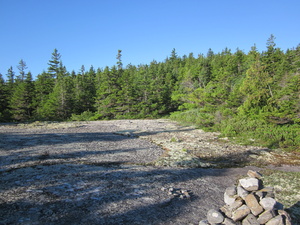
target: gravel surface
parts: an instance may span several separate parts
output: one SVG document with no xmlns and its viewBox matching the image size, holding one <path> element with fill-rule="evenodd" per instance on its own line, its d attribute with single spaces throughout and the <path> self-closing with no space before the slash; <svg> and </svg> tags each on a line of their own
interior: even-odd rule
<svg viewBox="0 0 300 225">
<path fill-rule="evenodd" d="M 223 195 L 225 188 L 235 183 L 238 177 L 243 176 L 247 173 L 248 169 L 259 170 L 255 167 L 227 168 L 223 169 L 209 168 L 189 168 L 203 166 L 215 166 L 217 161 L 225 163 L 226 157 L 220 157 L 218 149 L 222 148 L 225 155 L 233 155 L 228 149 L 235 151 L 234 155 L 253 154 L 255 159 L 260 158 L 260 151 L 267 155 L 269 151 L 256 147 L 240 147 L 230 144 L 225 140 L 220 141 L 215 133 L 208 133 L 188 127 L 183 127 L 168 120 L 117 120 L 113 121 L 100 121 L 84 123 L 38 123 L 26 125 L 0 125 L 0 224 L 198 224 L 201 219 L 205 218 L 208 210 L 212 208 L 218 208 L 223 205 Z M 189 193 L 183 196 L 173 193 Z"/>
</svg>

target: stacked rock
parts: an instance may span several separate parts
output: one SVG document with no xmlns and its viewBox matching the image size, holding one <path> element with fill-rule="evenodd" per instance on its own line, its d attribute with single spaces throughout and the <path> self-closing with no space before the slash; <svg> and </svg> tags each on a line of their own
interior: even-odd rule
<svg viewBox="0 0 300 225">
<path fill-rule="evenodd" d="M 218 210 L 212 209 L 208 211 L 206 220 L 201 220 L 198 225 L 219 224 L 232 225 L 236 224 L 247 225 L 258 225 L 262 224 L 271 225 L 291 225 L 291 219 L 287 212 L 283 210 L 283 205 L 277 202 L 274 198 L 274 189 L 270 187 L 264 187 L 261 179 L 262 175 L 255 171 L 249 170 L 247 174 L 247 178 L 240 179 L 237 186 L 228 187 L 225 191 L 224 198 L 225 205 Z"/>
</svg>

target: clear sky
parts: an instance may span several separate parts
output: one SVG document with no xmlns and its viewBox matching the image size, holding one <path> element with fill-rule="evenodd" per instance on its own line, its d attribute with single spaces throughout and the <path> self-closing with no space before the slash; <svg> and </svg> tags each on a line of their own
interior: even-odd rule
<svg viewBox="0 0 300 225">
<path fill-rule="evenodd" d="M 125 66 L 130 63 L 134 65 L 148 64 L 153 60 L 164 61 L 174 47 L 179 56 L 187 55 L 192 52 L 196 56 L 200 53 L 206 54 L 209 47 L 216 53 L 227 47 L 234 52 L 238 48 L 247 53 L 255 43 L 259 51 L 266 50 L 266 40 L 273 34 L 276 38 L 275 42 L 277 46 L 284 50 L 295 47 L 300 43 L 300 0 L 155 0 L 0 0 L 0 72 L 5 76 L 9 67 L 13 66 L 15 73 L 18 74 L 17 65 L 22 58 L 26 63 L 30 72 L 35 76 L 47 69 L 52 52 L 56 47 L 61 55 L 61 59 L 68 71 L 79 71 L 82 65 L 88 70 L 92 64 L 95 68 L 115 65 L 118 49 L 122 49 L 122 59 Z"/>
</svg>

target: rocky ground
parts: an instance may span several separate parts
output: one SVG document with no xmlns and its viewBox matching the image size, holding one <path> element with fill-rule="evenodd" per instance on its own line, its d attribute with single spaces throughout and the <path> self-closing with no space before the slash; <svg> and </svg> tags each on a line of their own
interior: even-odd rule
<svg viewBox="0 0 300 225">
<path fill-rule="evenodd" d="M 170 120 L 129 120 L 99 121 L 84 123 L 44 123 L 38 122 L 26 125 L 4 124 L 0 125 L 0 224 L 198 224 L 200 219 L 205 217 L 208 209 L 220 207 L 223 203 L 223 194 L 225 189 L 237 181 L 238 177 L 245 175 L 249 169 L 260 170 L 257 166 L 267 166 L 277 170 L 300 171 L 299 166 L 281 165 L 285 164 L 300 165 L 299 155 L 284 153 L 258 147 L 242 146 L 230 143 L 226 138 L 220 139 L 217 133 L 207 133 L 192 127 L 185 127 L 171 121 Z"/>
</svg>

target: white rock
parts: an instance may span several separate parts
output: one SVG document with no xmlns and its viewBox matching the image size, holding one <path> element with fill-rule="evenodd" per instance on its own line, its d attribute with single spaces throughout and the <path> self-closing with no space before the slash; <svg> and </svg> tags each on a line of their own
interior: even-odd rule
<svg viewBox="0 0 300 225">
<path fill-rule="evenodd" d="M 270 210 L 274 209 L 274 207 L 276 204 L 276 200 L 270 197 L 267 197 L 262 199 L 261 198 L 260 202 L 259 202 L 262 207 L 266 210 Z"/>
<path fill-rule="evenodd" d="M 255 191 L 259 189 L 259 180 L 255 178 L 243 178 L 245 179 L 240 179 L 239 182 L 240 184 L 245 190 L 250 191 Z"/>
<path fill-rule="evenodd" d="M 222 223 L 224 221 L 224 217 L 221 213 L 221 212 L 217 210 L 212 209 L 208 211 L 207 215 L 207 219 L 209 223 L 214 224 Z"/>
<path fill-rule="evenodd" d="M 226 188 L 225 192 L 227 195 L 232 196 L 236 195 L 237 193 L 236 187 L 233 186 L 231 187 Z"/>
<path fill-rule="evenodd" d="M 245 199 L 245 197 L 250 193 L 243 188 L 244 187 L 238 186 L 237 188 L 237 192 L 238 196 L 239 196 L 243 199 Z"/>
<path fill-rule="evenodd" d="M 225 204 L 230 205 L 231 205 L 235 202 L 236 198 L 237 197 L 229 196 L 225 191 L 224 196 L 224 200 Z"/>
<path fill-rule="evenodd" d="M 267 225 L 284 225 L 282 216 L 280 215 L 279 215 L 275 217 L 270 220 L 265 224 Z"/>
</svg>

